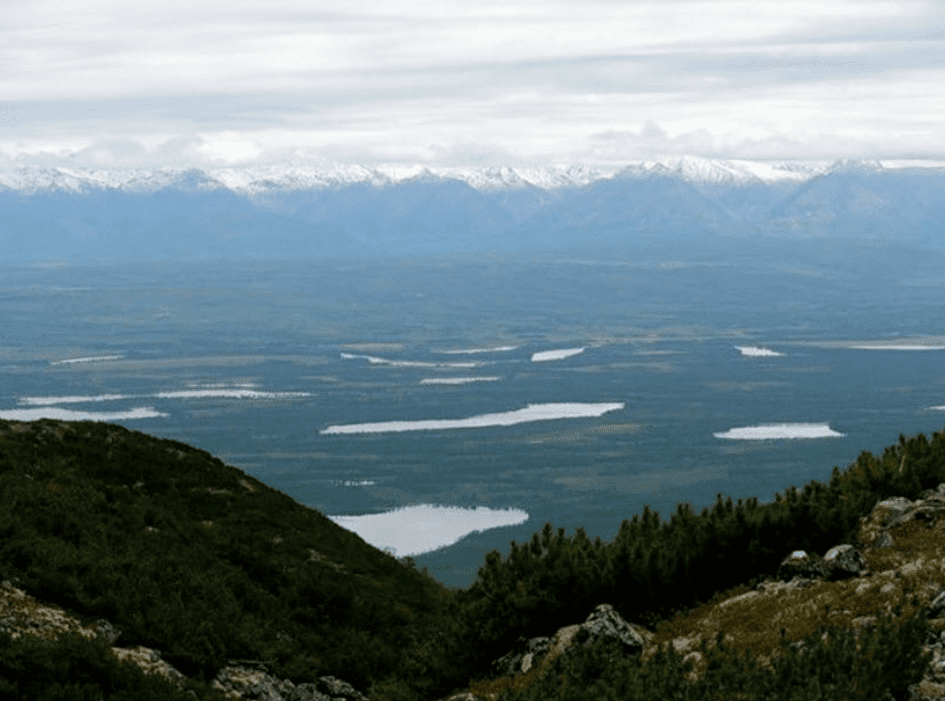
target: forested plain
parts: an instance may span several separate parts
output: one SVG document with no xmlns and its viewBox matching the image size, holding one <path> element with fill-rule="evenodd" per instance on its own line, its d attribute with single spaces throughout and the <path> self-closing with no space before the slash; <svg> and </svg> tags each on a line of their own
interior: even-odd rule
<svg viewBox="0 0 945 701">
<path fill-rule="evenodd" d="M 274 676 L 300 683 L 333 674 L 377 701 L 433 701 L 492 679 L 491 663 L 522 638 L 553 635 L 558 628 L 583 621 L 596 605 L 609 602 L 626 620 L 652 628 L 736 588 L 772 577 L 786 554 L 799 549 L 822 553 L 841 542 L 857 545 L 859 522 L 879 501 L 892 496 L 913 498 L 945 481 L 945 432 L 901 438 L 879 456 L 864 452 L 843 470 L 834 466 L 830 480 L 792 487 L 765 504 L 753 496 L 723 497 L 697 514 L 684 503 L 666 521 L 648 508 L 624 521 L 612 543 L 589 539 L 582 528 L 571 535 L 549 523 L 526 543 L 511 543 L 508 554 L 490 552 L 469 589 L 448 589 L 407 558 L 396 560 L 312 509 L 197 448 L 101 422 L 41 420 L 33 422 L 0 421 L 0 578 L 88 623 L 105 618 L 122 632 L 116 645 L 152 647 L 189 679 L 187 688 L 206 700 L 223 697 L 208 684 L 231 659 L 264 660 Z M 709 655 L 708 672 L 696 683 L 685 682 L 682 659 L 670 650 L 642 664 L 607 647 L 592 648 L 556 662 L 552 671 L 522 690 L 506 686 L 499 699 L 545 699 L 906 698 L 906 687 L 921 678 L 927 623 L 920 614 L 902 619 L 883 617 L 859 649 L 848 631 L 830 625 L 805 636 L 810 654 L 798 654 L 785 637 L 785 653 L 773 671 L 758 669 L 751 658 L 724 646 L 724 630 Z M 65 634 L 52 643 L 0 633 L 0 699 L 181 699 L 194 697 L 111 657 L 106 641 Z"/>
</svg>

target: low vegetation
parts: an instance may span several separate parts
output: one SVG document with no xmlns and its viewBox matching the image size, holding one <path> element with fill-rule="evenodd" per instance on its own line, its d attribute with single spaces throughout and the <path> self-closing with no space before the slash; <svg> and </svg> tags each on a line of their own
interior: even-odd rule
<svg viewBox="0 0 945 701">
<path fill-rule="evenodd" d="M 615 650 L 584 648 L 567 657 L 556 660 L 546 674 L 537 676 L 519 692 L 507 691 L 497 697 L 501 700 L 540 701 L 551 699 L 558 701 L 664 701 L 671 699 L 707 701 L 721 699 L 752 699 L 768 701 L 848 701 L 856 699 L 883 701 L 891 696 L 902 699 L 907 686 L 921 677 L 928 660 L 917 652 L 923 641 L 924 629 L 919 619 L 912 619 L 900 627 L 889 617 L 857 640 L 852 630 L 831 624 L 803 638 L 804 648 L 785 647 L 785 654 L 774 661 L 770 670 L 760 667 L 751 653 L 726 645 L 721 633 L 712 648 L 701 648 L 707 659 L 707 669 L 696 682 L 686 679 L 692 668 L 671 646 L 643 664 L 640 658 L 622 656 Z"/>
<path fill-rule="evenodd" d="M 221 697 L 208 683 L 231 658 L 264 660 L 274 676 L 302 684 L 327 674 L 340 677 L 377 701 L 431 701 L 465 689 L 510 699 L 551 699 L 592 698 L 874 698 L 905 698 L 905 688 L 922 676 L 920 649 L 929 629 L 918 605 L 906 598 L 894 613 L 875 604 L 879 623 L 855 639 L 845 618 L 803 617 L 780 632 L 783 654 L 759 665 L 759 651 L 771 649 L 770 631 L 755 639 L 734 634 L 738 620 L 722 621 L 698 681 L 687 681 L 685 663 L 669 646 L 644 661 L 599 648 L 556 661 L 548 673 L 515 680 L 492 679 L 490 665 L 520 638 L 552 634 L 560 627 L 579 622 L 599 603 L 611 603 L 627 620 L 644 624 L 664 642 L 699 625 L 706 607 L 772 577 L 785 554 L 798 548 L 822 553 L 838 543 L 857 543 L 860 521 L 878 501 L 895 495 L 914 499 L 945 480 L 945 433 L 901 439 L 878 457 L 865 452 L 844 471 L 835 467 L 829 483 L 812 482 L 761 505 L 756 498 L 722 499 L 699 515 L 683 503 L 667 522 L 648 509 L 623 523 L 614 542 L 591 541 L 580 528 L 572 537 L 548 524 L 528 542 L 488 554 L 475 582 L 467 590 L 450 590 L 422 571 L 371 546 L 323 515 L 196 448 L 100 422 L 0 421 L 0 575 L 39 600 L 59 606 L 85 623 L 106 618 L 122 632 L 116 645 L 150 647 L 190 679 L 188 689 L 200 699 Z M 66 634 L 51 642 L 0 634 L 0 699 L 101 699 L 194 698 L 168 689 L 167 682 L 117 662 L 103 642 Z"/>
</svg>

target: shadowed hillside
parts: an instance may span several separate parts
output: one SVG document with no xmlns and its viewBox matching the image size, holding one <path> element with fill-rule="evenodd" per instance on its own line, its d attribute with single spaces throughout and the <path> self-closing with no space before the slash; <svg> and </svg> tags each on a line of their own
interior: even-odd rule
<svg viewBox="0 0 945 701">
<path fill-rule="evenodd" d="M 442 647 L 449 631 L 441 628 L 441 613 L 449 598 L 445 588 L 372 546 L 322 515 L 200 450 L 104 423 L 43 420 L 29 423 L 0 421 L 0 579 L 10 580 L 36 598 L 59 606 L 84 621 L 105 618 L 120 628 L 122 646 L 143 645 L 163 651 L 163 658 L 186 675 L 211 677 L 231 658 L 266 660 L 281 676 L 312 681 L 321 674 L 335 674 L 360 689 L 396 671 L 408 671 L 420 641 Z"/>
</svg>

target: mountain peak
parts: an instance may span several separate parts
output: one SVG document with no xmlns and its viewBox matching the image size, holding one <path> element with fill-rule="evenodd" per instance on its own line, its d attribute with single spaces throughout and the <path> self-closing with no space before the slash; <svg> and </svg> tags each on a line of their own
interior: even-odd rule
<svg viewBox="0 0 945 701">
<path fill-rule="evenodd" d="M 710 159 L 692 156 L 683 156 L 656 161 L 647 161 L 630 165 L 621 171 L 621 175 L 636 177 L 650 177 L 654 176 L 675 177 L 691 182 L 736 185 L 759 184 L 770 184 L 778 182 L 799 182 L 812 178 L 828 169 L 829 165 L 823 162 L 805 161 L 796 161 L 783 163 L 740 160 Z"/>
<path fill-rule="evenodd" d="M 43 167 L 24 166 L 0 172 L 0 187 L 29 192 L 44 190 L 83 192 L 113 188 L 134 191 L 151 191 L 167 188 L 198 190 L 225 188 L 243 194 L 257 194 L 280 190 L 303 190 L 341 187 L 358 183 L 382 188 L 419 180 L 459 180 L 478 190 L 537 188 L 543 190 L 582 187 L 614 177 L 670 177 L 694 183 L 732 185 L 799 183 L 831 172 L 876 171 L 888 170 L 880 160 L 844 159 L 833 161 L 756 161 L 699 157 L 687 155 L 632 163 L 622 166 L 575 164 L 527 167 L 500 166 L 480 167 L 444 167 L 394 164 L 368 165 L 323 162 L 236 166 L 217 168 L 85 169 L 71 166 Z"/>
<path fill-rule="evenodd" d="M 884 168 L 882 162 L 876 159 L 840 159 L 835 162 L 830 169 L 831 173 L 839 172 L 862 171 L 882 171 Z"/>
</svg>

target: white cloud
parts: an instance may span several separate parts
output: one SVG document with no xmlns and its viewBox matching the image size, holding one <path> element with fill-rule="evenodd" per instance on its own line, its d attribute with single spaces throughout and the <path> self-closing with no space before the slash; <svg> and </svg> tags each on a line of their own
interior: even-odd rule
<svg viewBox="0 0 945 701">
<path fill-rule="evenodd" d="M 216 160 L 221 160 L 229 163 L 253 160 L 262 154 L 262 149 L 254 139 L 243 137 L 232 132 L 222 132 L 224 133 L 210 135 L 196 148 Z"/>
<path fill-rule="evenodd" d="M 244 0 L 143 1 L 134 3 L 9 0 L 0 10 L 0 134 L 0 150 L 11 162 L 36 161 L 36 154 L 88 165 L 217 165 L 298 157 L 300 152 L 344 161 L 487 165 L 572 161 L 609 162 L 671 153 L 750 158 L 920 157 L 945 155 L 945 138 L 938 126 L 945 109 L 944 5 L 920 0 L 901 2 L 673 2 L 429 2 L 353 3 L 282 0 L 261 4 Z"/>
</svg>

